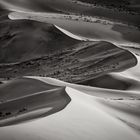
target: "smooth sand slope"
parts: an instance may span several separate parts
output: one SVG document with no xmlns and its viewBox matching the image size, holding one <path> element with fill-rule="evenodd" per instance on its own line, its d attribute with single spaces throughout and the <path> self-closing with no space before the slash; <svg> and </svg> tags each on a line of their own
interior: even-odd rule
<svg viewBox="0 0 140 140">
<path fill-rule="evenodd" d="M 108 113 L 118 119 L 122 121 L 135 130 L 139 133 L 139 128 L 140 128 L 139 124 L 140 118 L 139 120 L 140 113 L 138 107 L 139 109 L 140 102 L 139 85 L 140 83 L 136 85 L 138 86 L 134 85 L 134 86 L 132 89 L 124 91 L 120 90 L 104 89 L 103 87 L 99 88 L 85 86 L 72 84 L 64 82 L 50 78 L 33 77 L 29 77 L 29 78 L 38 79 L 47 83 L 49 83 L 55 85 L 64 86 L 64 85 L 78 90 L 95 98 L 98 97 L 97 100 L 98 102 L 102 104 L 102 106 L 101 108 Z M 106 80 L 106 82 L 110 83 L 110 87 L 113 84 Z M 120 78 L 120 80 L 118 76 L 119 81 L 123 80 L 123 77 Z"/>
<path fill-rule="evenodd" d="M 59 139 L 63 140 L 68 139 L 83 139 L 81 140 L 90 139 L 102 140 L 107 139 L 138 140 L 139 136 L 136 131 L 116 117 L 120 117 L 125 116 L 126 121 L 133 119 L 135 120 L 133 115 L 131 116 L 123 111 L 125 115 L 123 115 L 121 110 L 119 110 L 113 106 L 113 110 L 111 109 L 114 101 L 118 105 L 116 106 L 121 106 L 120 102 L 109 99 L 108 100 L 103 97 L 98 99 L 97 96 L 86 95 L 85 90 L 84 93 L 76 90 L 69 87 L 66 87 L 65 91 L 71 99 L 71 101 L 66 108 L 59 112 L 50 116 L 41 118 L 33 121 L 22 124 L 14 125 L 0 128 L 0 135 L 3 140 L 18 139 L 25 140 L 23 139 L 34 140 L 44 140 L 48 139 L 52 140 Z M 8 118 L 12 121 L 8 124 L 13 124 L 22 122 L 22 120 L 17 119 L 21 117 L 26 120 L 32 120 L 34 117 L 34 115 L 40 116 L 42 113 L 42 110 L 36 109 L 36 112 L 33 113 L 23 112 L 24 116 L 20 114 L 15 116 L 13 121 L 10 119 L 10 115 L 3 124 L 8 122 Z M 51 80 L 47 78 L 43 78 L 44 82 L 39 83 L 41 84 L 45 84 L 50 86 L 54 87 L 54 84 L 58 86 L 63 83 L 63 88 L 66 83 L 53 79 Z M 39 96 L 39 99 L 36 99 L 35 104 L 31 102 L 33 101 L 35 94 L 30 94 L 32 98 L 28 98 L 30 102 L 29 107 L 35 108 L 37 104 L 43 103 L 38 100 L 40 99 L 43 100 L 41 93 Z M 19 80 L 23 80 L 33 83 L 39 82 L 42 79 L 38 77 L 26 77 L 28 78 L 18 79 Z M 57 106 L 62 104 L 62 101 L 58 101 L 64 97 L 63 90 L 61 90 L 62 95 L 61 98 L 57 99 Z M 19 109 L 21 105 L 20 104 L 21 99 L 18 99 L 19 102 L 13 99 L 13 103 L 18 104 L 17 109 Z M 45 105 L 53 100 L 47 96 Z M 54 90 L 53 92 L 49 92 L 52 97 L 56 97 L 56 93 Z M 10 111 L 15 108 L 7 106 L 7 110 Z M 104 100 L 107 101 L 109 105 L 102 105 Z M 93 94 L 99 90 L 92 88 L 92 92 Z M 11 86 L 14 81 L 11 81 L 7 86 Z M 125 104 L 124 109 L 128 109 L 127 103 Z M 6 103 L 3 103 L 1 105 L 5 107 Z M 1 87 L 3 90 L 8 88 Z M 16 88 L 18 94 L 18 88 Z M 43 93 L 45 97 L 46 93 Z M 43 110 L 44 112 L 49 110 Z M 22 81 L 22 86 L 24 86 Z M 49 107 L 45 109 L 50 109 Z M 2 118 L 0 122 L 2 123 Z M 21 93 L 24 95 L 24 92 Z M 74 86 L 77 87 L 77 85 Z M 15 85 L 16 87 L 16 82 Z M 88 86 L 87 89 L 88 91 Z M 101 94 L 103 93 L 98 93 Z"/>
</svg>

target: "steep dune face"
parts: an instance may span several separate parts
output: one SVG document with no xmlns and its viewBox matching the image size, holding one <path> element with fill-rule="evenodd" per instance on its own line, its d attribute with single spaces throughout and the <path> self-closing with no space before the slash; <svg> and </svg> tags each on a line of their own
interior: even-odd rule
<svg viewBox="0 0 140 140">
<path fill-rule="evenodd" d="M 2 20 L 2 22 L 0 22 L 0 31 L 1 29 L 0 36 L 0 43 L 1 41 L 0 48 L 0 63 L 12 63 L 19 62 L 35 58 L 41 57 L 53 52 L 53 53 L 59 49 L 60 50 L 66 48 L 68 48 L 77 43 L 78 41 L 68 37 L 57 29 L 57 28 L 50 24 L 47 24 L 33 21 L 23 20 L 17 21 L 13 21 L 6 19 L 7 20 Z"/>
<path fill-rule="evenodd" d="M 47 116 L 57 112 L 65 108 L 68 103 L 69 105 L 70 99 L 66 92 L 64 87 L 55 86 L 47 84 L 37 80 L 33 79 L 21 78 L 23 79 L 17 79 L 0 86 L 0 126 L 4 126 L 14 124 L 21 122 L 23 122 L 43 116 Z M 17 87 L 19 88 L 14 88 Z"/>
</svg>

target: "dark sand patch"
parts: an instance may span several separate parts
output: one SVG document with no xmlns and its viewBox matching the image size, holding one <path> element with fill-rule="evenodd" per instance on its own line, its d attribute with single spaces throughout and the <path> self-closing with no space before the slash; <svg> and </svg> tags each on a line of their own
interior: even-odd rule
<svg viewBox="0 0 140 140">
<path fill-rule="evenodd" d="M 130 41 L 131 42 L 140 43 L 140 30 L 137 28 L 131 29 L 131 27 L 127 28 L 129 27 L 126 27 L 118 25 L 114 25 L 112 28 L 113 30 L 118 32 L 121 33 L 122 37 L 126 40 Z"/>
<path fill-rule="evenodd" d="M 57 112 L 65 108 L 68 103 L 69 105 L 69 103 L 71 99 L 70 98 L 65 91 L 65 87 L 60 87 L 47 84 L 38 80 L 26 78 L 20 78 L 22 79 L 17 79 L 6 84 L 0 87 L 0 100 L 3 100 L 0 104 L 0 126 L 3 126 L 15 124 L 38 118 L 47 116 Z"/>
<path fill-rule="evenodd" d="M 3 102 L 1 103 L 6 102 L 10 100 L 14 100 L 16 98 L 22 98 L 22 97 L 34 94 L 37 92 L 40 92 L 53 89 L 59 88 L 58 86 L 48 85 L 50 84 L 45 84 L 45 83 L 34 79 L 30 79 L 30 80 L 26 78 L 21 78 L 13 80 L 1 85 L 0 88 L 0 101 Z"/>
<path fill-rule="evenodd" d="M 61 32 L 55 27 L 51 24 L 42 23 L 33 21 L 26 20 L 14 21 L 10 20 L 5 19 L 7 20 L 2 20 L 0 23 L 0 31 L 1 29 L 0 36 L 0 43 L 1 41 L 0 50 L 0 63 L 12 63 L 30 60 L 31 59 L 33 59 L 44 56 L 49 55 L 49 53 L 54 53 L 59 50 L 64 50 L 62 49 L 70 48 L 74 45 L 80 42 L 67 36 L 63 33 Z"/>
<path fill-rule="evenodd" d="M 136 86 L 137 84 L 137 82 L 131 79 L 121 79 L 114 77 L 110 75 L 104 75 L 102 76 L 101 76 L 97 78 L 91 80 L 85 81 L 81 83 L 78 84 L 80 84 L 89 86 L 96 87 L 111 89 L 122 90 L 129 90 L 131 88 Z"/>
<path fill-rule="evenodd" d="M 23 76 L 40 76 L 51 77 L 59 79 L 65 81 L 75 83 L 86 81 L 97 77 L 111 72 L 117 72 L 125 70 L 134 66 L 137 64 L 137 60 L 133 54 L 132 54 L 128 51 L 121 49 L 110 43 L 106 42 L 81 42 L 77 45 L 73 46 L 73 48 L 65 49 L 62 51 L 58 51 L 57 53 L 53 54 L 50 53 L 48 56 L 23 62 L 22 63 L 2 65 L 0 67 L 0 77 L 3 78 L 11 78 Z"/>
</svg>

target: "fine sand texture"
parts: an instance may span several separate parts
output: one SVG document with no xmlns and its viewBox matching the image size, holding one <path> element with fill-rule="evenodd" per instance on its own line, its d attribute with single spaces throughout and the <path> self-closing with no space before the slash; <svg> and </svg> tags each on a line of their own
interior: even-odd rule
<svg viewBox="0 0 140 140">
<path fill-rule="evenodd" d="M 136 65 L 137 64 L 137 60 L 135 56 L 133 54 L 126 50 L 121 49 L 110 43 L 106 42 L 78 42 L 80 43 L 75 45 L 71 48 L 63 49 L 64 50 L 59 50 L 58 49 L 56 53 L 48 53 L 50 54 L 40 58 L 39 58 L 17 63 L 5 64 L 1 64 L 0 67 L 0 77 L 4 79 L 14 78 L 24 76 L 43 76 L 56 78 L 65 81 L 73 83 L 78 83 L 87 80 L 112 72 L 119 72 L 132 67 Z"/>
<path fill-rule="evenodd" d="M 140 140 L 140 71 L 140 4 L 139 0 L 46 0 L 0 0 L 0 140 L 94 140 Z"/>
<path fill-rule="evenodd" d="M 65 81 L 73 83 L 80 83 L 103 75 L 112 72 L 118 72 L 132 67 L 137 64 L 137 60 L 135 56 L 130 52 L 121 48 L 119 48 L 115 45 L 111 43 L 103 41 L 91 41 L 81 40 L 75 39 L 62 32 L 60 29 L 53 25 L 48 23 L 42 23 L 37 21 L 23 20 L 13 20 L 7 19 L 0 23 L 1 27 L 1 38 L 0 55 L 1 53 L 0 62 L 0 76 L 3 80 L 8 79 L 24 76 L 40 76 L 51 77 L 59 79 Z"/>
<path fill-rule="evenodd" d="M 29 94 L 30 98 L 29 96 L 24 97 L 24 92 L 22 92 L 21 99 L 19 98 L 16 100 L 6 102 L 1 103 L 1 106 L 6 107 L 6 110 L 13 112 L 18 110 L 23 105 L 20 105 L 26 101 L 28 109 L 32 108 L 41 107 L 33 112 L 27 111 L 17 114 L 13 114 L 14 120 L 12 116 L 4 116 L 0 121 L 1 125 L 4 126 L 14 124 L 11 126 L 5 127 L 1 127 L 0 130 L 1 138 L 4 140 L 10 140 L 11 138 L 25 140 L 23 139 L 36 140 L 39 138 L 42 140 L 46 140 L 46 138 L 54 140 L 55 139 L 82 139 L 82 140 L 95 138 L 97 140 L 112 139 L 112 138 L 117 140 L 118 138 L 123 140 L 125 139 L 129 140 L 133 139 L 135 140 L 139 140 L 139 131 L 135 128 L 139 128 L 139 119 L 138 108 L 139 102 L 135 102 L 135 103 L 131 100 L 126 100 L 122 101 L 118 100 L 112 100 L 107 92 L 105 93 L 108 99 L 104 98 L 104 96 L 98 98 L 95 93 L 102 94 L 99 89 L 92 87 L 86 87 L 86 90 L 83 90 L 84 87 L 77 85 L 73 85 L 60 81 L 54 79 L 37 77 L 25 77 L 27 78 L 16 79 L 18 80 L 34 83 L 39 82 L 39 80 L 42 85 L 46 84 L 46 86 L 56 87 L 56 84 L 60 88 L 60 84 L 63 90 L 54 90 L 46 94 L 50 94 L 44 98 L 46 93 L 40 94 Z M 57 113 L 51 112 L 52 116 L 45 117 L 54 106 L 57 103 L 57 106 L 61 106 L 63 102 L 62 103 L 61 99 L 65 99 L 66 92 L 71 99 L 69 103 L 66 108 L 59 112 L 57 107 L 55 111 L 59 113 Z M 63 96 L 57 98 L 57 102 L 52 102 L 52 98 L 51 97 L 55 98 L 57 96 L 56 91 Z M 89 89 L 92 90 L 93 95 L 89 95 L 85 92 Z M 32 121 L 28 120 L 33 120 L 36 115 L 37 118 L 42 117 L 42 118 Z M 78 87 L 83 92 L 73 89 Z M 43 104 L 42 100 L 44 102 L 45 108 L 39 105 Z M 10 86 L 14 81 L 10 81 L 12 82 L 5 86 Z M 40 97 L 33 102 L 36 96 Z M 1 87 L 1 89 L 5 90 L 8 88 Z M 112 94 L 117 94 L 112 89 Z M 13 104 L 18 104 L 18 106 L 14 107 Z M 21 123 L 23 120 L 29 122 Z M 67 84 L 69 87 L 64 88 Z M 126 96 L 130 94 L 126 92 Z M 131 106 L 128 105 L 135 105 L 135 107 Z M 50 106 L 49 103 L 53 103 Z M 24 86 L 22 81 L 23 88 Z"/>
</svg>

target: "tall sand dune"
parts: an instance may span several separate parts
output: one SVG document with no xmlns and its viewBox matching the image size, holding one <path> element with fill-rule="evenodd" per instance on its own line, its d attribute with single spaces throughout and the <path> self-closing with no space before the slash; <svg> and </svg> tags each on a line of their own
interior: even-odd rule
<svg viewBox="0 0 140 140">
<path fill-rule="evenodd" d="M 0 31 L 1 29 L 0 37 L 1 41 L 0 50 L 0 63 L 12 63 L 30 60 L 31 59 L 40 57 L 48 55 L 49 53 L 53 53 L 59 49 L 60 50 L 67 48 L 71 48 L 74 45 L 78 43 L 78 41 L 67 36 L 58 30 L 57 28 L 50 24 L 48 24 L 37 22 L 30 21 L 26 20 L 14 21 L 6 19 L 1 21 L 0 24 Z"/>
<path fill-rule="evenodd" d="M 1 64 L 0 67 L 0 77 L 5 79 L 14 78 L 22 76 L 40 76 L 51 77 L 59 79 L 65 81 L 73 83 L 77 83 L 92 79 L 105 74 L 112 72 L 119 72 L 132 67 L 136 65 L 137 64 L 137 60 L 135 56 L 131 53 L 130 52 L 117 47 L 114 45 L 110 43 L 106 42 L 82 42 L 80 41 L 79 43 L 69 48 L 65 48 L 62 50 L 57 49 L 57 52 L 53 53 L 49 53 L 49 54 L 43 57 L 13 64 Z"/>
<path fill-rule="evenodd" d="M 110 102 L 109 107 L 107 105 L 103 106 L 101 102 L 106 99 L 100 98 L 95 97 L 97 96 L 86 95 L 86 92 L 81 92 L 72 88 L 66 87 L 65 91 L 71 99 L 71 101 L 66 108 L 57 113 L 47 117 L 43 116 L 38 115 L 46 110 L 36 109 L 36 112 L 30 112 L 26 111 L 20 116 L 20 114 L 14 117 L 14 121 L 9 115 L 9 122 L 8 120 L 8 116 L 6 121 L 0 121 L 3 125 L 12 125 L 7 127 L 1 127 L 0 130 L 1 137 L 3 140 L 18 139 L 25 140 L 23 139 L 34 140 L 40 139 L 42 140 L 46 140 L 46 138 L 54 140 L 57 139 L 83 139 L 81 140 L 90 139 L 102 140 L 107 139 L 116 139 L 138 140 L 140 136 L 134 130 L 120 119 L 116 117 L 115 112 L 117 113 L 119 117 L 123 116 L 120 111 L 116 111 L 109 108 L 114 104 Z M 34 103 L 31 103 L 36 95 L 32 94 L 31 97 L 33 98 L 28 98 L 30 102 L 27 100 L 29 107 L 35 107 L 39 105 L 42 101 L 46 100 L 46 104 L 53 100 L 48 96 L 44 99 L 43 95 L 47 94 L 45 92 L 42 94 L 37 94 L 39 98 L 36 99 Z M 16 103 L 19 105 L 15 107 L 11 106 L 5 102 L 0 105 L 4 106 L 8 109 L 13 110 L 19 109 L 21 105 L 20 106 L 21 101 L 20 99 L 11 101 L 11 104 Z M 34 115 L 37 115 L 37 117 L 43 117 L 34 121 L 26 122 L 21 124 L 22 121 L 18 118 L 20 117 L 24 120 L 32 120 Z M 36 83 L 38 78 L 40 80 L 38 77 L 29 77 L 25 80 L 31 82 Z M 60 99 L 64 98 L 63 90 L 61 90 L 62 97 L 58 99 L 57 106 L 63 103 Z M 55 98 L 57 92 L 52 90 L 53 91 L 48 93 L 51 97 Z M 65 82 L 58 81 L 54 79 L 53 82 L 60 86 L 59 83 L 61 84 Z M 129 106 L 123 106 L 127 109 Z M 50 80 L 46 79 L 47 82 L 50 82 Z M 127 118 L 127 114 L 123 115 Z M 92 93 L 97 92 L 93 90 Z M 49 110 L 51 108 L 45 108 Z M 36 79 L 37 80 L 33 80 L 33 78 Z M 46 83 L 45 81 L 46 85 L 49 85 Z M 128 117 L 129 119 L 129 114 Z"/>
<path fill-rule="evenodd" d="M 96 40 L 101 41 L 106 41 L 114 43 L 119 45 L 124 45 L 133 47 L 135 46 L 140 47 L 139 44 L 140 42 L 138 36 L 140 36 L 139 25 L 137 20 L 137 26 L 125 23 L 123 23 L 120 21 L 113 20 L 101 18 L 97 16 L 89 16 L 83 15 L 67 14 L 49 13 L 43 12 L 45 13 L 39 12 L 28 12 L 24 11 L 26 12 L 11 12 L 8 17 L 12 20 L 18 20 L 23 19 L 34 20 L 36 21 L 54 24 L 61 28 L 66 30 L 78 36 L 82 36 L 80 37 L 85 38 L 88 40 L 94 41 Z"/>
</svg>

